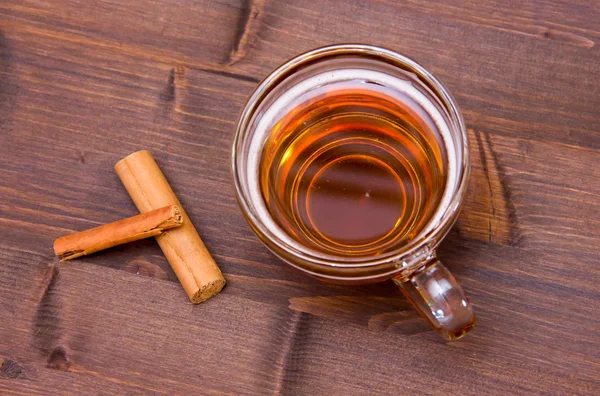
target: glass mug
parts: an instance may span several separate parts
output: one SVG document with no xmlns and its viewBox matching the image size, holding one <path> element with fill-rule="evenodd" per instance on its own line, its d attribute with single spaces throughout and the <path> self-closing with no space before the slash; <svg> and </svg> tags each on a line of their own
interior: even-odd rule
<svg viewBox="0 0 600 396">
<path fill-rule="evenodd" d="M 414 306 L 446 340 L 455 340 L 466 334 L 476 324 L 473 310 L 458 283 L 436 257 L 435 249 L 454 224 L 464 199 L 470 170 L 467 134 L 462 116 L 454 100 L 442 84 L 419 64 L 395 52 L 373 46 L 349 44 L 319 48 L 293 58 L 272 72 L 256 89 L 240 116 L 232 146 L 232 170 L 237 198 L 243 213 L 253 230 L 272 252 L 292 266 L 323 281 L 350 284 L 369 283 L 392 279 Z"/>
</svg>

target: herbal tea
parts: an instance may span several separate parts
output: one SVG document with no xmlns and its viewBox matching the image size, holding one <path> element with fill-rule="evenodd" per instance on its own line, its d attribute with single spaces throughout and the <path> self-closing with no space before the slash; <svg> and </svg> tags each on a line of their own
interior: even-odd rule
<svg viewBox="0 0 600 396">
<path fill-rule="evenodd" d="M 270 250 L 286 262 L 307 274 L 333 283 L 360 284 L 393 279 L 413 305 L 446 340 L 458 339 L 475 326 L 475 316 L 464 293 L 454 278 L 437 258 L 435 249 L 454 223 L 464 200 L 469 173 L 468 138 L 460 111 L 449 93 L 433 75 L 411 59 L 383 48 L 357 44 L 344 44 L 316 49 L 293 58 L 269 74 L 255 90 L 240 116 L 232 146 L 232 171 L 236 195 L 243 213 L 251 227 Z"/>
<path fill-rule="evenodd" d="M 438 207 L 446 185 L 448 160 L 443 140 L 435 122 L 420 110 L 419 106 L 408 96 L 399 101 L 397 89 L 378 82 L 355 80 L 316 88 L 299 100 L 275 126 L 264 145 L 259 168 L 259 178 L 262 195 L 268 210 L 275 221 L 288 235 L 304 246 L 329 254 L 357 256 L 379 254 L 409 242 L 426 226 Z"/>
</svg>

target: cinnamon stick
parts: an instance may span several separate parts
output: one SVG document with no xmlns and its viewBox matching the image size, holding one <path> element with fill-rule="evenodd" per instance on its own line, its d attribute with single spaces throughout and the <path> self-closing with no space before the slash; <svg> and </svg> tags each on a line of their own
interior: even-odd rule
<svg viewBox="0 0 600 396">
<path fill-rule="evenodd" d="M 192 303 L 200 303 L 219 293 L 224 286 L 226 282 L 220 270 L 208 251 L 170 186 L 150 153 L 144 150 L 133 153 L 118 162 L 115 166 L 115 170 L 139 210 L 143 213 L 165 205 L 174 204 L 180 206 L 183 219 L 183 225 L 155 237 Z"/>
<path fill-rule="evenodd" d="M 54 245 L 55 254 L 61 256 L 61 260 L 69 260 L 125 243 L 159 235 L 165 230 L 180 226 L 183 220 L 181 210 L 175 205 L 169 205 L 153 211 L 131 217 L 84 231 L 64 236 L 55 240 Z"/>
</svg>

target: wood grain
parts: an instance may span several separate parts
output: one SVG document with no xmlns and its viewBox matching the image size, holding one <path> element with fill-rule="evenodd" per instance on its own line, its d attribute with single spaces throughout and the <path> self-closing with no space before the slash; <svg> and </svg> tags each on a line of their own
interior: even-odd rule
<svg viewBox="0 0 600 396">
<path fill-rule="evenodd" d="M 480 1 L 312 1 L 301 0 L 160 1 L 4 0 L 0 7 L 0 394 L 400 394 L 600 394 L 600 269 L 600 114 L 600 12 L 594 2 L 564 0 L 512 2 Z M 319 283 L 275 259 L 253 234 L 237 207 L 228 169 L 229 145 L 238 114 L 257 83 L 284 60 L 313 47 L 340 42 L 364 42 L 387 47 L 419 60 L 448 86 L 463 109 L 471 140 L 472 175 L 467 200 L 458 222 L 439 249 L 439 257 L 453 271 L 476 306 L 479 324 L 467 338 L 448 345 L 437 338 L 391 283 L 350 287 Z M 52 239 L 138 213 L 112 170 L 115 161 L 138 149 L 150 149 L 227 278 L 228 288 L 203 306 L 191 306 L 156 243 L 142 240 L 82 259 L 77 263 L 59 263 L 53 256 Z"/>
</svg>

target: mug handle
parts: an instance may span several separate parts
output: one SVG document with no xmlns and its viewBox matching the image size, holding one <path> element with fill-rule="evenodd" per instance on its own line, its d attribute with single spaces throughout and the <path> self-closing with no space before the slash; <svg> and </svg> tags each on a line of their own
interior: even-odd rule
<svg viewBox="0 0 600 396">
<path fill-rule="evenodd" d="M 471 306 L 462 289 L 453 276 L 437 258 L 433 258 L 415 271 L 405 276 L 401 274 L 391 279 L 400 287 L 403 293 L 413 305 L 440 335 L 447 340 L 456 340 L 468 333 L 475 326 L 476 320 L 475 315 Z"/>
</svg>

